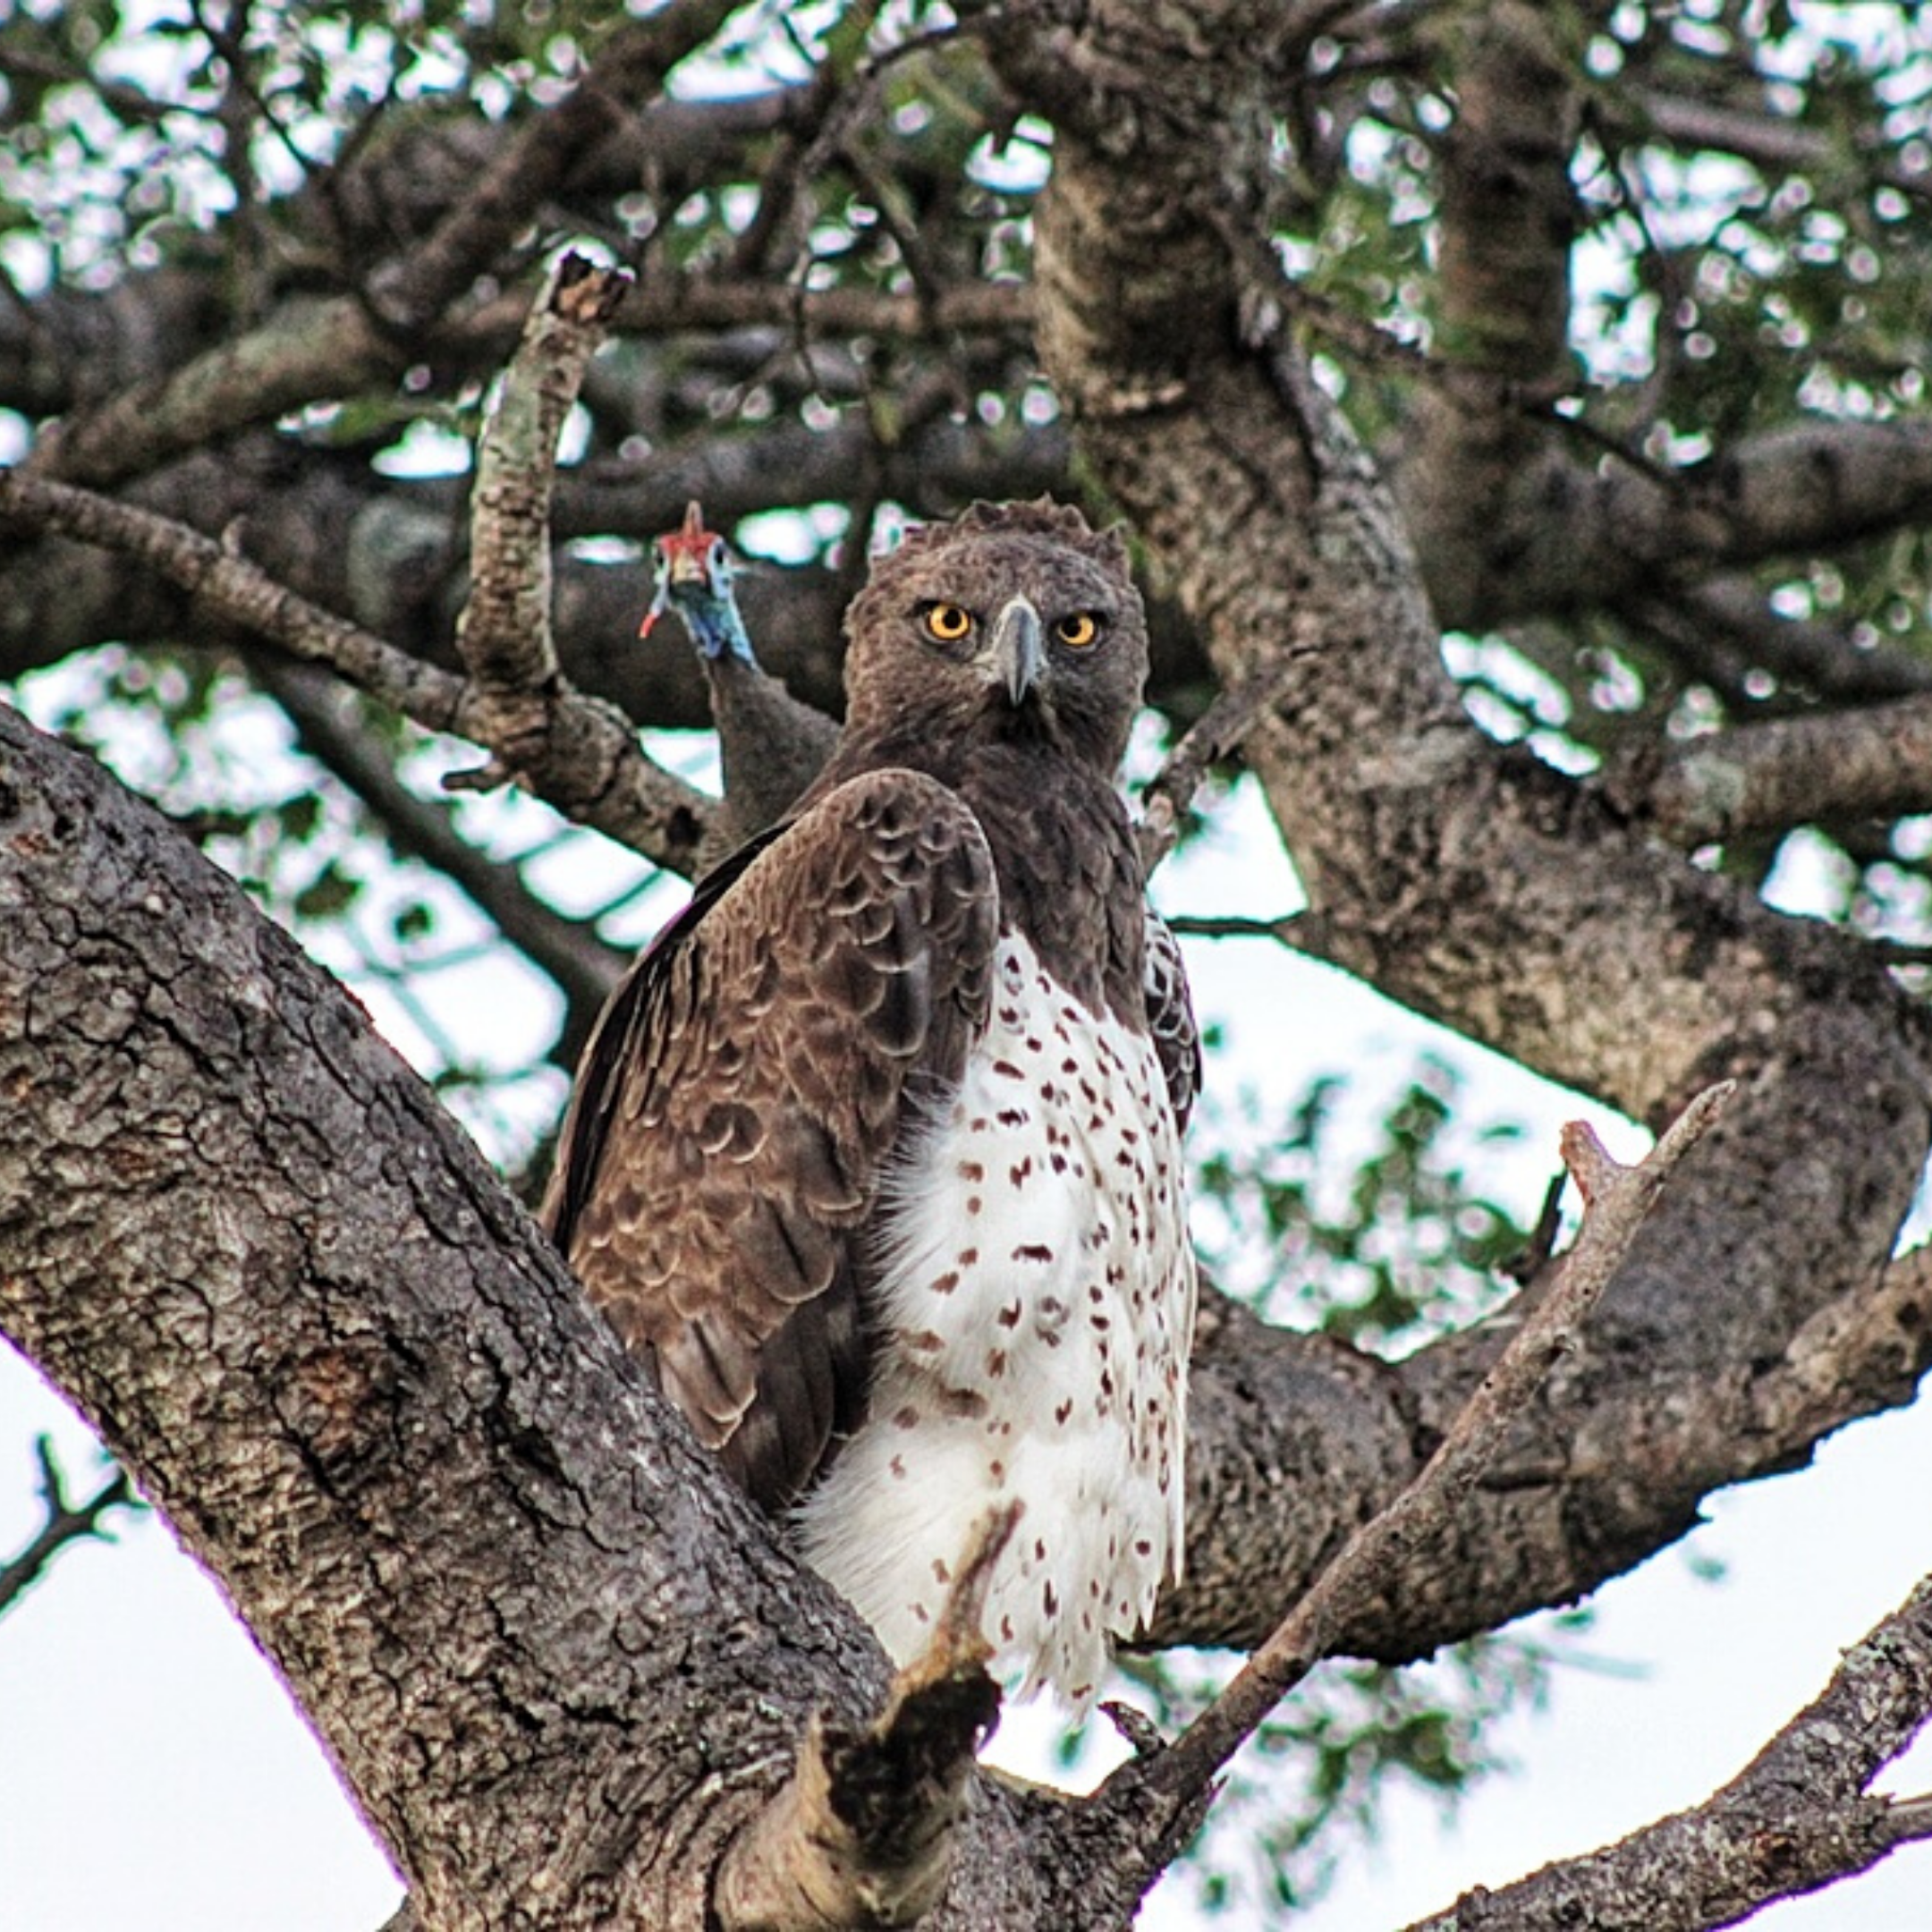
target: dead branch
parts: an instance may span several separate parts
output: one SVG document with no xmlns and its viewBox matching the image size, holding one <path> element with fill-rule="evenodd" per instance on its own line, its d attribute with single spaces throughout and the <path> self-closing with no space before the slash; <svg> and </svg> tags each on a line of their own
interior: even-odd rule
<svg viewBox="0 0 1932 1932">
<path fill-rule="evenodd" d="M 572 251 L 554 264 L 530 313 L 517 350 L 505 370 L 479 445 L 471 513 L 471 587 L 456 627 L 457 648 L 472 678 L 486 738 L 498 751 L 483 771 L 452 775 L 444 781 L 450 789 L 479 789 L 502 781 L 521 767 L 526 755 L 540 756 L 559 673 L 551 627 L 552 594 L 550 517 L 559 435 L 608 319 L 631 279 L 624 272 L 601 268 Z"/>
<path fill-rule="evenodd" d="M 843 1932 L 843 1928 L 911 1925 L 938 1902 L 951 1869 L 953 1827 L 960 1817 L 978 1746 L 998 1715 L 999 1693 L 985 1667 L 991 1652 L 980 1627 L 994 1565 L 1011 1538 L 1021 1505 L 1012 1502 L 981 1520 L 927 1650 L 895 1676 L 885 1712 L 869 1730 L 855 1735 L 816 1719 L 803 1741 L 793 1775 L 772 1803 L 736 1840 L 721 1864 L 713 1903 L 721 1932 Z"/>
<path fill-rule="evenodd" d="M 1575 1345 L 1576 1337 L 1625 1255 L 1665 1179 L 1709 1127 L 1733 1089 L 1723 1081 L 1695 1097 L 1641 1162 L 1627 1169 L 1612 1159 L 1586 1124 L 1572 1122 L 1563 1131 L 1562 1153 L 1585 1207 L 1580 1233 L 1547 1287 L 1529 1298 L 1518 1328 L 1424 1468 L 1385 1509 L 1359 1529 L 1216 1701 L 1165 1752 L 1125 1765 L 1110 1778 L 1095 1802 L 1164 1837 L 1206 1804 L 1218 1772 L 1276 1704 L 1331 1649 L 1335 1631 L 1414 1548 L 1441 1532 L 1493 1461 L 1518 1414 L 1532 1398 L 1554 1362 Z"/>
</svg>

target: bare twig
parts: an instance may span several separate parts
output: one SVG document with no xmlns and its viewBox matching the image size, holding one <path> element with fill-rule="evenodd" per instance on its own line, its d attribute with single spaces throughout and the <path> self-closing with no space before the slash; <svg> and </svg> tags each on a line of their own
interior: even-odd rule
<svg viewBox="0 0 1932 1932">
<path fill-rule="evenodd" d="M 998 1713 L 999 1694 L 985 1667 L 991 1652 L 980 1627 L 994 1566 L 1011 1538 L 1021 1505 L 1013 1502 L 987 1514 L 976 1530 L 928 1649 L 896 1675 L 886 1710 L 870 1729 L 855 1736 L 816 1720 L 801 1746 L 797 1769 L 782 1791 L 734 1842 L 721 1865 L 713 1904 L 723 1932 L 830 1932 L 843 1926 L 909 1926 L 938 1901 L 951 1868 L 953 1836 L 979 1744 Z"/>
<path fill-rule="evenodd" d="M 1886 1800 L 1866 1790 L 1879 1770 L 1911 1740 L 1932 1708 L 1932 1578 L 1917 1585 L 1902 1605 L 1848 1651 L 1820 1698 L 1790 1722 L 1740 1775 L 1701 1805 L 1658 1821 L 1610 1847 L 1545 1868 L 1513 1885 L 1467 1894 L 1448 1911 L 1412 1927 L 1410 1932 L 1555 1932 L 1562 1927 L 1642 1926 L 1648 1932 L 1690 1932 L 1734 1923 L 1770 1900 L 1801 1894 L 1870 1866 L 1902 1843 L 1932 1835 L 1932 1800 Z"/>
<path fill-rule="evenodd" d="M 1561 1223 L 1561 1211 L 1565 1182 L 1565 1174 L 1560 1171 L 1550 1181 L 1536 1224 L 1522 1251 L 1503 1263 L 1499 1271 L 1522 1287 L 1537 1277 L 1553 1257 Z"/>
<path fill-rule="evenodd" d="M 0 471 L 0 522 L 13 521 L 131 554 L 211 610 L 306 661 L 324 665 L 380 701 L 431 730 L 452 733 L 496 750 L 487 733 L 488 716 L 470 682 L 423 663 L 385 640 L 298 597 L 258 567 L 189 527 L 101 496 L 13 470 Z M 519 774 L 533 792 L 577 821 L 594 826 L 664 866 L 689 872 L 716 804 L 648 758 L 621 712 L 559 682 L 551 708 L 549 732 L 541 758 L 523 764 Z"/>
<path fill-rule="evenodd" d="M 1588 1125 L 1572 1122 L 1562 1131 L 1562 1154 L 1585 1204 L 1584 1223 L 1552 1282 L 1522 1316 L 1521 1326 L 1463 1408 L 1428 1464 L 1391 1504 L 1356 1532 L 1216 1702 L 1164 1754 L 1130 1764 L 1113 1775 L 1097 1801 L 1165 1833 L 1172 1819 L 1192 1816 L 1208 1799 L 1218 1772 L 1282 1697 L 1327 1653 L 1334 1633 L 1362 1597 L 1422 1541 L 1444 1528 L 1488 1467 L 1513 1422 L 1557 1358 L 1567 1351 L 1617 1268 L 1665 1179 L 1710 1125 L 1733 1089 L 1724 1081 L 1697 1096 L 1638 1166 L 1625 1168 L 1611 1159 Z"/>
<path fill-rule="evenodd" d="M 297 142 L 292 130 L 262 89 L 239 20 L 216 20 L 203 0 L 191 0 L 191 16 L 226 69 L 228 92 L 238 93 L 305 177 L 313 174 L 318 165 Z M 218 114 L 231 130 L 232 137 L 223 161 L 232 170 L 241 164 L 250 171 L 235 183 L 252 196 L 254 186 L 251 165 L 242 162 L 236 149 L 246 147 L 250 131 L 245 117 L 234 112 L 225 97 Z"/>
<path fill-rule="evenodd" d="M 1318 646 L 1284 645 L 1260 673 L 1219 695 L 1174 744 L 1158 773 L 1144 790 L 1137 836 L 1143 866 L 1149 876 L 1175 846 L 1187 807 L 1211 767 L 1233 755 L 1285 688 L 1302 659 L 1315 654 Z"/>
<path fill-rule="evenodd" d="M 803 105 L 791 116 L 775 141 L 759 182 L 758 204 L 750 221 L 734 240 L 725 260 L 729 273 L 757 287 L 766 285 L 757 279 L 771 260 L 782 234 L 789 254 L 794 239 L 804 235 L 809 225 L 810 205 L 801 205 L 805 153 L 837 102 L 844 79 L 828 64 L 814 64 L 809 80 L 801 90 Z"/>
<path fill-rule="evenodd" d="M 40 1472 L 40 1490 L 47 1519 L 20 1555 L 0 1566 L 0 1614 L 4 1614 L 44 1572 L 63 1548 L 89 1537 L 112 1541 L 112 1533 L 102 1526 L 101 1519 L 110 1510 L 120 1506 L 139 1511 L 146 1506 L 133 1489 L 124 1471 L 118 1470 L 90 1498 L 77 1505 L 68 1502 L 64 1482 L 48 1436 L 38 1436 L 35 1448 Z"/>
<path fill-rule="evenodd" d="M 1303 915 L 1291 913 L 1267 919 L 1234 915 L 1175 915 L 1165 919 L 1168 926 L 1177 936 L 1209 938 L 1260 938 L 1292 946 L 1294 930 Z"/>
</svg>

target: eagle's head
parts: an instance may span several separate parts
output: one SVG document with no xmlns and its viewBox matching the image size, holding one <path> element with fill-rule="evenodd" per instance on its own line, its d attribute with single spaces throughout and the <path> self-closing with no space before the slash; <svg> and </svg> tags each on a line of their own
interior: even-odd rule
<svg viewBox="0 0 1932 1932">
<path fill-rule="evenodd" d="M 847 721 L 903 735 L 911 721 L 984 742 L 1047 742 L 1111 774 L 1120 764 L 1148 671 L 1145 615 L 1119 534 L 1095 532 L 1076 510 L 1043 499 L 1030 504 L 975 504 L 953 523 L 914 529 L 896 550 L 879 559 L 848 614 Z"/>
</svg>

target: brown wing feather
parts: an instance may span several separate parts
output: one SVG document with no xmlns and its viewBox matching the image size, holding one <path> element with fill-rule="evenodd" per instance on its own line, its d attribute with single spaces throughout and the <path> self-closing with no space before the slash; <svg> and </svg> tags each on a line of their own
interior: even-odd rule
<svg viewBox="0 0 1932 1932">
<path fill-rule="evenodd" d="M 999 911 L 990 853 L 975 816 L 951 790 L 921 775 L 894 768 L 852 780 L 700 886 L 691 907 L 639 962 L 606 1012 L 587 1050 L 544 1217 L 588 1291 L 693 1424 L 762 1503 L 778 1507 L 811 1478 L 832 1439 L 861 1418 L 868 1362 L 860 1292 L 880 1175 L 894 1149 L 959 1080 L 970 1042 L 985 1025 Z"/>
<path fill-rule="evenodd" d="M 1202 1065 L 1199 1030 L 1193 1010 L 1182 953 L 1173 930 L 1149 908 L 1145 912 L 1144 980 L 1148 1024 L 1165 1075 L 1178 1130 L 1184 1131 L 1201 1083 Z"/>
</svg>

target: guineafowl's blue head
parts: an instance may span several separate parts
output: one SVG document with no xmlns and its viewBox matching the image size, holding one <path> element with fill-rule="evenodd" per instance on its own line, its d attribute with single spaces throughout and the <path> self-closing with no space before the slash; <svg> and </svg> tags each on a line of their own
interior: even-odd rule
<svg viewBox="0 0 1932 1932">
<path fill-rule="evenodd" d="M 749 663 L 757 662 L 735 598 L 733 562 L 724 538 L 704 528 L 699 504 L 691 502 L 680 530 L 658 538 L 653 546 L 657 572 L 656 592 L 640 627 L 640 637 L 647 636 L 667 607 L 677 610 L 702 656 L 714 660 L 731 654 Z"/>
</svg>

